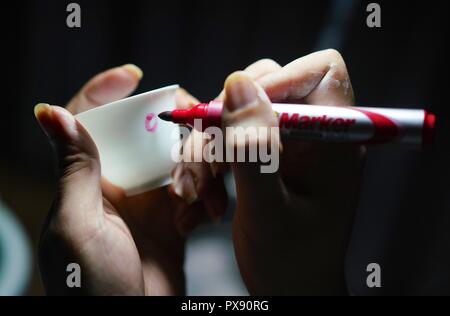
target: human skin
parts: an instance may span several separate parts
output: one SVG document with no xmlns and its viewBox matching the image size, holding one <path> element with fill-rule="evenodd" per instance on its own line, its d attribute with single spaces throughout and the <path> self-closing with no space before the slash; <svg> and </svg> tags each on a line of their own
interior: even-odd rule
<svg viewBox="0 0 450 316">
<path fill-rule="evenodd" d="M 135 295 L 168 295 L 184 293 L 183 261 L 185 237 L 206 213 L 215 221 L 223 215 L 227 203 L 221 173 L 230 167 L 236 182 L 237 207 L 233 221 L 233 236 L 236 255 L 243 278 L 251 294 L 347 294 L 344 273 L 345 256 L 358 199 L 358 191 L 364 159 L 364 148 L 360 146 L 304 143 L 281 139 L 282 147 L 280 170 L 273 174 L 260 174 L 258 163 L 209 164 L 203 163 L 182 163 L 173 171 L 174 185 L 130 198 L 126 197 L 123 191 L 101 178 L 101 168 L 96 147 L 86 131 L 72 115 L 127 96 L 135 89 L 142 73 L 133 66 L 128 65 L 110 70 L 93 78 L 69 104 L 66 109 L 47 105 L 36 106 L 36 117 L 56 149 L 60 169 L 59 190 L 43 230 L 40 246 L 40 270 L 48 294 Z M 224 101 L 223 127 L 249 126 L 249 116 L 253 125 L 270 127 L 278 125 L 269 102 L 294 102 L 339 106 L 353 105 L 353 93 L 345 64 L 340 54 L 332 49 L 303 57 L 283 67 L 271 60 L 262 60 L 229 77 L 220 96 Z M 65 267 L 72 262 L 80 264 L 83 275 L 82 289 L 67 289 Z M 177 99 L 178 108 L 189 108 L 198 101 L 180 89 Z M 236 145 L 245 147 L 260 140 L 252 139 L 247 143 Z"/>
<path fill-rule="evenodd" d="M 214 175 L 230 167 L 235 180 L 237 196 L 237 205 L 233 221 L 233 235 L 235 251 L 241 274 L 250 293 L 257 295 L 285 295 L 302 294 L 347 295 L 344 267 L 345 258 L 358 201 L 360 183 L 364 162 L 365 150 L 364 146 L 306 143 L 282 139 L 282 146 L 278 143 L 279 139 L 272 139 L 277 143 L 275 148 L 282 148 L 279 171 L 272 174 L 262 174 L 258 163 L 215 164 L 209 171 Z M 224 99 L 223 128 L 239 126 L 274 127 L 278 124 L 271 108 L 271 101 L 339 106 L 353 106 L 354 96 L 348 73 L 342 56 L 336 50 L 326 50 L 303 57 L 283 67 L 270 60 L 262 60 L 250 66 L 243 72 L 234 73 L 226 80 L 224 90 L 218 99 Z M 197 163 L 186 163 L 181 167 L 189 169 L 194 175 L 196 186 L 181 191 L 186 192 L 193 191 L 200 201 L 204 196 L 197 188 L 209 186 L 195 172 L 202 166 Z M 250 139 L 246 142 L 234 144 L 235 150 L 255 145 L 260 139 Z M 175 180 L 174 186 L 180 186 Z"/>
<path fill-rule="evenodd" d="M 183 295 L 185 289 L 183 267 L 185 236 L 203 213 L 199 203 L 189 205 L 182 200 L 171 197 L 167 187 L 127 198 L 124 191 L 101 177 L 101 168 L 97 148 L 88 133 L 73 115 L 125 97 L 134 91 L 143 73 L 135 65 L 124 65 L 107 71 L 96 76 L 86 84 L 65 108 L 43 104 L 36 106 L 35 113 L 38 121 L 54 147 L 57 154 L 59 171 L 58 192 L 42 231 L 39 249 L 39 263 L 42 279 L 47 293 L 51 295 Z M 66 268 L 69 263 L 76 263 L 80 265 L 82 275 L 81 288 L 68 288 L 66 284 L 67 273 Z M 197 101 L 183 90 L 178 90 L 177 95 L 177 106 L 184 108 Z"/>
</svg>

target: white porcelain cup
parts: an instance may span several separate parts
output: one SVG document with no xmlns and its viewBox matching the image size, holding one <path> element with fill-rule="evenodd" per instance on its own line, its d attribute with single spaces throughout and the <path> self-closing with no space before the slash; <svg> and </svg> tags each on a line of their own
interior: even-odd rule
<svg viewBox="0 0 450 316">
<path fill-rule="evenodd" d="M 86 111 L 75 116 L 78 120 L 87 130 L 96 144 L 100 154 L 102 175 L 112 183 L 124 189 L 127 195 L 134 195 L 155 189 L 170 184 L 170 173 L 175 164 L 171 156 L 172 148 L 179 140 L 172 136 L 180 133 L 178 125 L 161 120 L 157 116 L 160 112 L 174 110 L 176 103 L 175 93 L 178 86 L 174 85 L 134 96 Z"/>
</svg>

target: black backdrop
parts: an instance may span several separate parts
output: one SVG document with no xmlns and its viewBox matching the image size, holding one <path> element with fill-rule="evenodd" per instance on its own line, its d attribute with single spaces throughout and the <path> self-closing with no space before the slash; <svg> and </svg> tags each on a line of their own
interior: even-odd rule
<svg viewBox="0 0 450 316">
<path fill-rule="evenodd" d="M 257 59 L 268 57 L 285 64 L 323 45 L 323 28 L 331 20 L 330 9 L 332 1 L 321 0 L 309 1 L 188 1 L 134 1 L 78 0 L 82 10 L 82 29 L 70 29 L 65 25 L 67 0 L 52 1 L 2 1 L 2 64 L 5 71 L 1 88 L 4 96 L 0 114 L 3 170 L 18 170 L 36 184 L 53 181 L 51 152 L 33 117 L 33 105 L 40 102 L 63 105 L 91 75 L 108 68 L 131 62 L 140 66 L 146 72 L 138 93 L 169 84 L 178 83 L 202 100 L 209 100 L 219 92 L 227 74 L 244 67 Z M 352 294 L 450 294 L 450 254 L 449 125 L 450 115 L 447 103 L 448 81 L 448 51 L 444 49 L 449 35 L 446 29 L 449 11 L 445 1 L 381 1 L 382 11 L 382 29 L 370 29 L 365 25 L 367 1 L 355 1 L 354 12 L 347 21 L 339 40 L 339 47 L 346 60 L 355 90 L 358 104 L 367 106 L 426 107 L 439 116 L 437 145 L 424 151 L 416 151 L 387 148 L 372 148 L 369 152 L 362 197 L 348 262 L 348 278 Z M 366 267 L 371 262 L 381 263 L 383 288 L 369 289 L 365 286 Z M 28 196 L 17 195 L 7 187 L 14 172 L 1 175 L 3 198 L 13 204 L 16 199 L 34 199 L 33 192 Z M 334 44 L 332 35 L 327 41 Z"/>
</svg>

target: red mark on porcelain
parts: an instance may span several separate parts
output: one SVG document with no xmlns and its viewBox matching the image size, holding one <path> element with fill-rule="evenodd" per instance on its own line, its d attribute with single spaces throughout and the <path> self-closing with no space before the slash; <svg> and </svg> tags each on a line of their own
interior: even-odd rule
<svg viewBox="0 0 450 316">
<path fill-rule="evenodd" d="M 151 113 L 146 116 L 145 125 L 145 127 L 147 131 L 152 133 L 156 131 L 157 127 L 157 116 L 153 113 Z"/>
</svg>

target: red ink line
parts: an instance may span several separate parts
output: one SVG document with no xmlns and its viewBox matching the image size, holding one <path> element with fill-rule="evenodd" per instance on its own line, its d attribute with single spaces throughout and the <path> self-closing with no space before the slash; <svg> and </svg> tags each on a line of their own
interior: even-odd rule
<svg viewBox="0 0 450 316">
<path fill-rule="evenodd" d="M 156 117 L 158 117 L 153 113 L 151 113 L 146 116 L 145 125 L 145 127 L 147 131 L 152 133 L 156 131 L 157 127 L 157 121 Z"/>
</svg>

